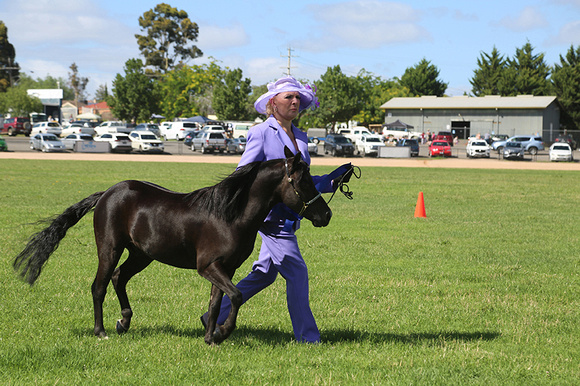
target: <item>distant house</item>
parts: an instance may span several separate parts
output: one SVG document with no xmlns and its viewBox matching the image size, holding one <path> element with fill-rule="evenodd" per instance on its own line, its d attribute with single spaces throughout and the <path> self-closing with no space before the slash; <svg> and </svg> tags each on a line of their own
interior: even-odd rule
<svg viewBox="0 0 580 386">
<path fill-rule="evenodd" d="M 555 96 L 534 96 L 522 95 L 514 97 L 488 96 L 482 97 L 439 97 L 431 96 L 399 98 L 394 98 L 382 105 L 381 109 L 385 110 L 385 123 L 399 120 L 413 126 L 415 131 L 422 132 L 437 132 L 441 130 L 453 131 L 459 139 L 466 139 L 471 135 L 488 133 L 514 135 L 539 133 L 545 140 L 550 141 L 558 136 L 560 129 L 560 112 Z"/>
<path fill-rule="evenodd" d="M 115 120 L 107 103 L 103 101 L 103 102 L 88 104 L 81 107 L 81 113 L 91 113 L 99 115 L 103 121 Z"/>
</svg>

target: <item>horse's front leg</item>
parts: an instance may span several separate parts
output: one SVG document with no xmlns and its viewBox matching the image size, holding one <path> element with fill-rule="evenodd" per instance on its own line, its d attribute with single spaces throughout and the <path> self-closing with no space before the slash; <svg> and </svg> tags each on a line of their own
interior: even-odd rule
<svg viewBox="0 0 580 386">
<path fill-rule="evenodd" d="M 242 294 L 232 283 L 230 277 L 224 272 L 219 263 L 215 263 L 199 273 L 213 284 L 212 286 L 205 339 L 207 344 L 219 344 L 228 337 L 232 333 L 236 326 L 237 315 L 242 302 Z M 222 298 L 225 291 L 231 302 L 231 310 L 223 326 L 216 327 L 221 305 Z"/>
</svg>

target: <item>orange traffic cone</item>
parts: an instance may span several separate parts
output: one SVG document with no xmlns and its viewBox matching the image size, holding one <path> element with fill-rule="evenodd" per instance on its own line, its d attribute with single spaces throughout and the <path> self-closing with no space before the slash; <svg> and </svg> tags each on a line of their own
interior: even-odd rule
<svg viewBox="0 0 580 386">
<path fill-rule="evenodd" d="M 424 202 L 423 192 L 420 192 L 418 198 L 417 202 L 414 216 L 415 218 L 419 217 L 426 218 L 426 214 Z"/>
</svg>

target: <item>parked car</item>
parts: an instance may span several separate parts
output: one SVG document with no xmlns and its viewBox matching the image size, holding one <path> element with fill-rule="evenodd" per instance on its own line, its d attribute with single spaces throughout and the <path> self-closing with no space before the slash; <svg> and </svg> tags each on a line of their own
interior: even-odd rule
<svg viewBox="0 0 580 386">
<path fill-rule="evenodd" d="M 106 121 L 101 123 L 101 124 L 94 128 L 96 135 L 100 136 L 106 133 L 123 133 L 127 134 L 131 131 L 125 122 L 117 121 Z"/>
<path fill-rule="evenodd" d="M 62 134 L 62 129 L 61 125 L 57 122 L 52 121 L 50 122 L 39 122 L 34 124 L 31 129 L 30 135 L 34 135 L 39 133 L 52 134 L 58 137 Z"/>
<path fill-rule="evenodd" d="M 246 145 L 246 139 L 245 137 L 242 137 L 238 138 L 226 139 L 226 147 L 227 153 L 241 154 L 245 151 Z"/>
<path fill-rule="evenodd" d="M 318 153 L 318 145 L 313 138 L 308 138 L 308 151 L 310 155 L 317 155 Z"/>
<path fill-rule="evenodd" d="M 430 144 L 428 154 L 429 157 L 438 156 L 450 157 L 451 155 L 451 147 L 450 145 L 447 141 L 435 140 Z"/>
<path fill-rule="evenodd" d="M 415 156 L 416 158 L 419 154 L 419 143 L 417 139 L 410 139 L 404 138 L 398 141 L 396 146 L 406 146 L 411 148 L 411 157 Z"/>
<path fill-rule="evenodd" d="M 373 134 L 365 127 L 361 127 L 357 126 L 350 129 L 341 129 L 337 132 L 349 139 L 356 146 L 357 141 L 363 137 L 364 136 L 368 136 Z"/>
<path fill-rule="evenodd" d="M 10 118 L 5 118 L 3 125 L 0 129 L 1 129 L 1 133 L 5 133 L 10 136 L 14 136 L 18 134 L 23 134 L 29 137 L 31 130 L 31 125 L 29 117 L 12 117 Z"/>
<path fill-rule="evenodd" d="M 500 153 L 501 153 L 507 142 L 517 142 L 521 143 L 525 151 L 532 155 L 536 155 L 539 150 L 544 150 L 544 147 L 541 136 L 525 135 L 520 135 L 511 137 L 504 141 L 497 141 L 492 143 L 492 148 Z"/>
<path fill-rule="evenodd" d="M 208 130 L 210 131 L 201 131 L 193 138 L 191 147 L 192 151 L 200 150 L 203 153 L 211 153 L 215 151 L 222 152 L 226 150 L 226 139 L 225 132 L 214 131 Z"/>
<path fill-rule="evenodd" d="M 198 131 L 189 131 L 185 134 L 184 139 L 184 145 L 190 147 L 191 147 L 193 139 L 196 135 L 197 135 Z"/>
<path fill-rule="evenodd" d="M 74 122 L 69 124 L 65 124 L 62 128 L 61 137 L 65 137 L 71 134 L 83 134 L 88 135 L 92 137 L 95 133 L 94 128 L 88 124 L 80 122 Z"/>
<path fill-rule="evenodd" d="M 196 122 L 190 122 L 180 121 L 178 122 L 163 122 L 160 128 L 161 133 L 161 137 L 166 141 L 170 139 L 180 140 L 184 140 L 186 134 L 190 131 L 194 131 L 198 130 Z"/>
<path fill-rule="evenodd" d="M 371 134 L 369 135 L 364 135 L 360 138 L 356 140 L 355 145 L 355 149 L 357 153 L 363 156 L 369 155 L 373 155 L 378 156 L 379 148 L 385 146 L 386 146 L 382 140 L 380 136 Z"/>
<path fill-rule="evenodd" d="M 46 152 L 64 151 L 65 149 L 64 145 L 56 135 L 48 133 L 38 133 L 30 137 L 30 148 L 33 150 L 40 150 Z"/>
<path fill-rule="evenodd" d="M 123 152 L 128 153 L 132 151 L 132 143 L 128 135 L 123 133 L 106 133 L 96 138 L 95 137 L 95 141 L 100 142 L 108 142 L 110 147 L 109 148 L 111 152 Z"/>
<path fill-rule="evenodd" d="M 8 151 L 8 148 L 5 140 L 0 134 L 0 151 Z"/>
<path fill-rule="evenodd" d="M 554 141 L 560 143 L 565 142 L 569 144 L 572 150 L 576 150 L 577 148 L 577 143 L 571 135 L 567 134 L 560 134 Z"/>
<path fill-rule="evenodd" d="M 453 136 L 452 132 L 448 131 L 439 131 L 437 135 L 433 138 L 434 142 L 436 140 L 443 140 L 447 142 L 451 146 L 453 146 Z"/>
<path fill-rule="evenodd" d="M 156 124 L 144 123 L 143 123 L 136 125 L 133 131 L 149 131 L 153 133 L 158 139 L 162 139 L 161 132 L 158 125 Z"/>
<path fill-rule="evenodd" d="M 325 139 L 324 148 L 325 154 L 329 154 L 329 153 L 333 156 L 352 156 L 354 153 L 354 146 L 352 142 L 347 138 L 340 134 L 328 134 Z"/>
<path fill-rule="evenodd" d="M 164 144 L 153 132 L 144 130 L 133 130 L 129 135 L 131 142 L 132 148 L 141 152 L 164 152 Z"/>
<path fill-rule="evenodd" d="M 466 154 L 468 158 L 482 157 L 489 158 L 490 156 L 490 152 L 491 148 L 485 140 L 481 139 L 476 139 L 468 142 L 466 149 Z"/>
<path fill-rule="evenodd" d="M 200 131 L 206 131 L 221 132 L 225 132 L 225 128 L 223 126 L 219 125 L 204 125 Z"/>
<path fill-rule="evenodd" d="M 69 150 L 74 150 L 75 144 L 78 141 L 93 141 L 93 137 L 89 135 L 85 134 L 70 134 L 61 140 L 61 141 L 66 149 Z"/>
<path fill-rule="evenodd" d="M 550 161 L 573 161 L 573 153 L 571 145 L 566 142 L 554 142 L 549 149 L 549 157 Z"/>
<path fill-rule="evenodd" d="M 524 156 L 525 148 L 522 143 L 518 142 L 510 141 L 508 141 L 503 148 L 503 155 L 504 159 L 524 159 Z"/>
</svg>

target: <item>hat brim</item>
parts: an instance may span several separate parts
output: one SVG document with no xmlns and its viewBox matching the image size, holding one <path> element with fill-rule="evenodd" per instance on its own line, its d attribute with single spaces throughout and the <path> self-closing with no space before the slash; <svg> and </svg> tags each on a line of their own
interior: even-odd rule
<svg viewBox="0 0 580 386">
<path fill-rule="evenodd" d="M 297 92 L 301 95 L 300 101 L 300 105 L 299 112 L 309 107 L 312 103 L 313 97 L 308 91 L 303 88 L 293 87 L 285 87 L 283 90 L 269 91 L 259 97 L 254 104 L 255 108 L 257 112 L 262 114 L 266 114 L 266 107 L 270 99 L 280 93 L 287 92 Z"/>
</svg>

